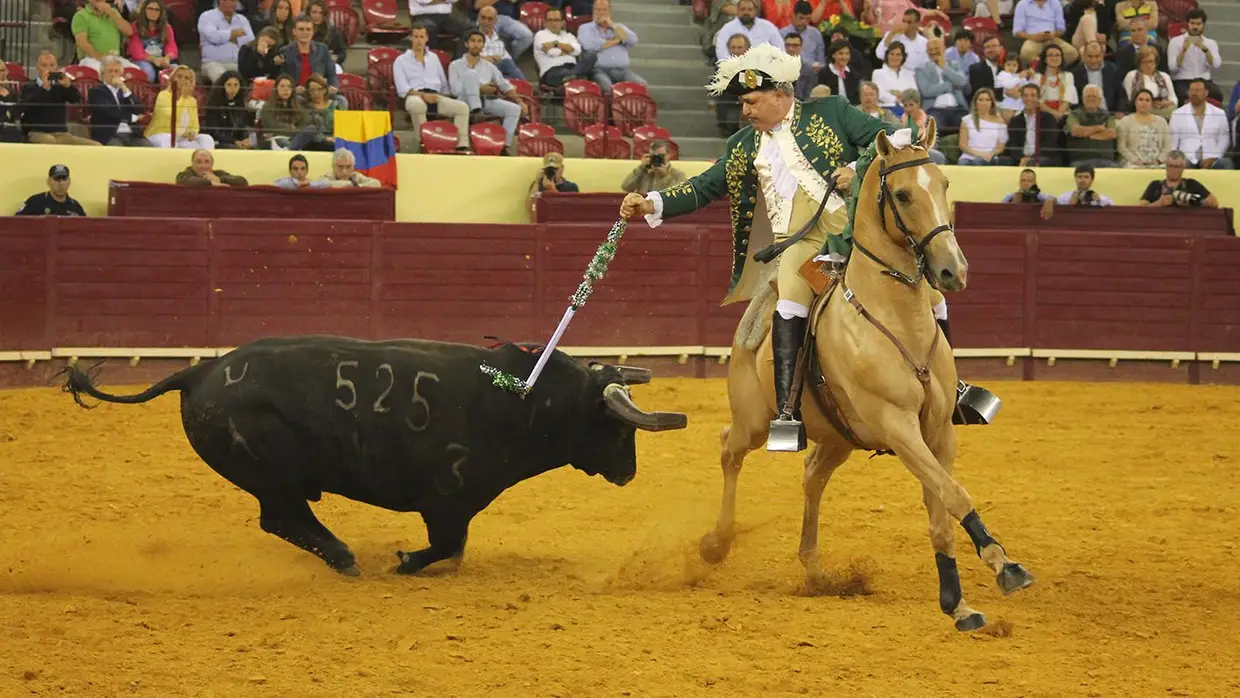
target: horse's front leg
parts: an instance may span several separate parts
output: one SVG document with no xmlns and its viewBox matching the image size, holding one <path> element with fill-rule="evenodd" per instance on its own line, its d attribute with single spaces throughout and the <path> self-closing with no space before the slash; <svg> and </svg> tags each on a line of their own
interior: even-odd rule
<svg viewBox="0 0 1240 698">
<path fill-rule="evenodd" d="M 820 581 L 823 575 L 821 569 L 818 539 L 820 508 L 821 500 L 825 487 L 834 471 L 845 462 L 852 450 L 848 447 L 826 447 L 821 444 L 814 444 L 805 458 L 803 478 L 804 504 L 801 539 L 798 556 L 805 568 L 808 582 L 812 585 Z"/>
<path fill-rule="evenodd" d="M 934 552 L 939 584 L 939 602 L 942 612 L 953 618 L 956 629 L 963 631 L 977 630 L 986 624 L 984 616 L 970 607 L 964 599 L 955 556 L 954 525 L 942 501 L 923 485 L 923 501 L 929 517 L 929 534 Z M 956 451 L 955 431 L 947 427 L 933 450 L 936 461 L 950 477 L 953 470 Z"/>
</svg>

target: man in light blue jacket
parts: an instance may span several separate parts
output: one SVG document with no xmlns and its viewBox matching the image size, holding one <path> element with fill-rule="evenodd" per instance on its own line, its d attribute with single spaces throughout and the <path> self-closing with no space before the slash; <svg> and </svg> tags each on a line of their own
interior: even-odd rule
<svg viewBox="0 0 1240 698">
<path fill-rule="evenodd" d="M 646 84 L 646 81 L 629 68 L 629 51 L 638 41 L 638 35 L 625 25 L 616 23 L 611 19 L 610 8 L 610 0 L 594 0 L 592 21 L 581 26 L 577 33 L 578 40 L 583 50 L 597 55 L 597 60 L 590 78 L 601 86 L 603 93 L 610 93 L 613 82 L 628 81 Z"/>
<path fill-rule="evenodd" d="M 915 79 L 927 114 L 935 118 L 940 128 L 955 129 L 959 127 L 963 115 L 968 114 L 969 104 L 964 95 L 964 89 L 968 82 L 967 75 L 957 64 L 947 61 L 945 54 L 945 44 L 942 38 L 932 38 L 927 43 L 928 61 L 915 71 Z"/>
<path fill-rule="evenodd" d="M 199 18 L 197 24 L 201 50 L 201 71 L 203 76 L 212 83 L 216 82 L 223 73 L 232 70 L 238 70 L 238 55 L 240 47 L 255 40 L 254 32 L 248 20 L 237 11 L 237 0 L 218 0 L 216 8 L 202 13 Z"/>
</svg>

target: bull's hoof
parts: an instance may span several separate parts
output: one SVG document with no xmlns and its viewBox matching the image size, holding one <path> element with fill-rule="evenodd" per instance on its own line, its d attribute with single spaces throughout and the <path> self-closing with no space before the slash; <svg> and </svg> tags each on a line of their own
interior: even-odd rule
<svg viewBox="0 0 1240 698">
<path fill-rule="evenodd" d="M 414 553 L 409 553 L 397 550 L 396 555 L 401 563 L 393 569 L 393 572 L 404 575 L 413 575 L 419 573 L 425 566 L 421 562 L 419 557 Z"/>
<path fill-rule="evenodd" d="M 1030 586 L 1034 583 L 1035 579 L 1021 564 L 1008 561 L 997 575 L 997 583 L 1002 592 L 1006 595 Z"/>
<path fill-rule="evenodd" d="M 975 612 L 958 619 L 954 623 L 955 627 L 958 631 L 967 632 L 977 630 L 985 626 L 986 622 L 984 615 L 979 612 Z"/>
<path fill-rule="evenodd" d="M 725 538 L 712 531 L 701 538 L 699 546 L 699 551 L 701 556 L 704 561 L 710 564 L 718 564 L 725 560 L 729 553 L 732 541 L 730 537 Z"/>
<path fill-rule="evenodd" d="M 360 570 L 355 563 L 346 567 L 340 568 L 341 567 L 333 568 L 340 574 L 351 577 L 360 577 L 361 575 Z"/>
</svg>

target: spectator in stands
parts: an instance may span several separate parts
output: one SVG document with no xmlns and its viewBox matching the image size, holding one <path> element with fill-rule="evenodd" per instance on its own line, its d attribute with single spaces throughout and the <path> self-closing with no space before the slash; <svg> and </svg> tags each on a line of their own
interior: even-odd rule
<svg viewBox="0 0 1240 698">
<path fill-rule="evenodd" d="M 981 59 L 973 49 L 974 35 L 971 31 L 960 29 L 953 33 L 953 45 L 945 50 L 945 56 L 948 63 L 954 65 L 957 70 L 968 77 L 973 66 L 978 65 Z M 967 82 L 964 91 L 969 92 Z"/>
<path fill-rule="evenodd" d="M 998 26 L 1002 17 L 1006 16 L 1013 15 L 1015 6 L 1016 0 L 979 0 L 975 2 L 974 11 L 974 16 L 992 18 Z"/>
<path fill-rule="evenodd" d="M 1073 166 L 1087 165 L 1096 168 L 1116 167 L 1116 157 L 1117 133 L 1115 116 L 1102 108 L 1102 90 L 1095 85 L 1087 85 L 1084 92 L 1081 106 L 1071 111 L 1065 122 L 1066 147 L 1069 164 Z"/>
<path fill-rule="evenodd" d="M 1140 61 L 1137 68 L 1127 73 L 1123 81 L 1125 93 L 1131 101 L 1138 90 L 1149 90 L 1154 97 L 1153 112 L 1167 120 L 1179 103 L 1170 76 L 1165 72 L 1157 70 L 1157 48 L 1145 47 L 1140 51 Z"/>
<path fill-rule="evenodd" d="M 247 83 L 260 79 L 275 80 L 281 73 L 285 59 L 278 49 L 279 39 L 278 31 L 272 27 L 265 27 L 260 31 L 256 40 L 241 47 L 238 52 L 238 66 L 237 70 Z M 232 69 L 221 72 L 228 72 Z"/>
<path fill-rule="evenodd" d="M 818 84 L 813 87 L 810 94 L 810 99 L 821 99 L 832 96 L 832 93 L 830 87 L 822 84 Z"/>
<path fill-rule="evenodd" d="M 925 0 L 919 0 L 915 3 L 911 0 L 872 0 L 875 19 L 874 27 L 880 34 L 886 34 L 907 27 L 908 12 L 917 12 L 916 24 L 920 24 L 921 19 L 925 17 L 934 17 L 951 21 L 950 17 L 937 9 L 927 9 Z"/>
<path fill-rule="evenodd" d="M 794 94 L 798 100 L 807 100 L 813 88 L 818 82 L 820 72 L 816 70 L 806 60 L 802 53 L 803 47 L 802 36 L 794 32 L 784 35 L 784 51 L 790 55 L 797 56 L 802 58 L 800 77 L 794 85 Z"/>
<path fill-rule="evenodd" d="M 79 64 L 100 71 L 102 66 L 101 61 L 105 56 L 112 55 L 123 61 L 124 67 L 130 67 L 135 64 L 121 57 L 123 37 L 129 37 L 133 32 L 133 28 L 116 7 L 108 0 L 86 0 L 85 5 L 74 14 L 71 25 L 71 30 L 74 36 Z"/>
<path fill-rule="evenodd" d="M 252 149 L 255 143 L 251 129 L 255 120 L 247 105 L 247 91 L 243 89 L 241 77 L 237 71 L 226 71 L 214 85 L 207 102 L 204 126 L 204 132 L 213 138 L 217 148 L 234 149 Z"/>
<path fill-rule="evenodd" d="M 165 88 L 158 93 L 152 113 L 152 117 L 145 130 L 145 137 L 153 146 L 164 148 L 172 147 L 211 150 L 214 146 L 214 138 L 199 131 L 198 104 L 195 95 L 196 78 L 193 70 L 183 64 L 174 69 Z M 173 89 L 177 91 L 175 118 L 173 117 Z M 175 129 L 176 139 L 172 138 Z"/>
<path fill-rule="evenodd" d="M 1151 181 L 1142 195 L 1139 205 L 1146 205 L 1156 207 L 1187 207 L 1204 206 L 1208 208 L 1219 208 L 1219 202 L 1216 196 L 1197 180 L 1183 176 L 1187 163 L 1186 155 L 1176 149 L 1167 154 L 1165 175 L 1165 179 Z"/>
<path fill-rule="evenodd" d="M 742 109 L 739 98 L 726 92 L 713 98 L 716 114 L 716 120 L 721 136 L 725 138 L 729 137 L 739 129 L 742 113 Z M 748 37 L 743 34 L 736 34 L 727 42 L 728 57 L 742 56 L 751 47 Z"/>
<path fill-rule="evenodd" d="M 1075 167 L 1074 176 L 1076 188 L 1057 197 L 1057 203 L 1061 205 L 1100 206 L 1112 206 L 1113 202 L 1108 197 L 1099 194 L 1093 190 L 1095 175 L 1095 169 L 1086 163 Z"/>
<path fill-rule="evenodd" d="M 793 20 L 791 24 L 780 30 L 786 48 L 788 44 L 786 39 L 792 34 L 797 34 L 800 40 L 801 58 L 816 72 L 821 70 L 826 64 L 826 49 L 822 33 L 815 26 L 811 26 L 811 20 L 816 11 L 812 5 L 805 0 L 798 0 L 793 6 Z M 820 8 L 825 7 L 825 3 L 820 3 Z"/>
<path fill-rule="evenodd" d="M 715 42 L 722 27 L 733 19 L 736 15 L 736 0 L 711 0 L 711 13 L 702 29 L 701 36 L 701 46 L 709 64 L 713 66 L 718 57 L 715 48 Z"/>
<path fill-rule="evenodd" d="M 927 126 L 929 115 L 922 107 L 921 94 L 916 90 L 907 90 L 902 96 L 903 114 L 898 125 L 902 128 L 916 126 L 919 132 L 923 131 Z M 930 159 L 937 164 L 946 164 L 946 157 L 939 151 L 932 148 L 929 152 Z"/>
<path fill-rule="evenodd" d="M 1209 97 L 1221 101 L 1222 93 L 1218 86 L 1211 80 L 1213 71 L 1222 67 L 1222 60 L 1217 41 L 1204 36 L 1207 18 L 1206 13 L 1197 7 L 1187 14 L 1187 32 L 1171 39 L 1167 48 L 1168 68 L 1178 97 L 1181 102 L 1187 97 L 1188 87 L 1191 80 L 1200 78 L 1206 82 Z"/>
<path fill-rule="evenodd" d="M 563 156 L 559 153 L 551 152 L 544 155 L 542 167 L 531 186 L 530 195 L 555 192 L 562 193 L 579 193 L 579 186 L 563 177 L 564 164 Z"/>
<path fill-rule="evenodd" d="M 1081 53 L 1082 59 L 1072 70 L 1073 81 L 1078 90 L 1083 90 L 1086 85 L 1094 85 L 1100 88 L 1103 100 L 1102 107 L 1105 111 L 1118 112 L 1125 110 L 1130 101 L 1124 91 L 1123 80 L 1124 76 L 1114 63 L 1104 60 L 1104 49 L 1102 44 L 1096 41 L 1085 43 Z"/>
<path fill-rule="evenodd" d="M 1190 82 L 1188 93 L 1188 103 L 1176 109 L 1172 114 L 1169 123 L 1173 148 L 1186 154 L 1190 166 L 1195 169 L 1235 169 L 1232 161 L 1226 156 L 1230 148 L 1230 130 L 1225 111 L 1207 102 L 1208 89 L 1204 80 L 1196 79 Z"/>
<path fill-rule="evenodd" d="M 994 93 L 990 88 L 982 88 L 974 93 L 969 114 L 961 122 L 959 136 L 959 147 L 962 151 L 957 164 L 982 166 L 991 165 L 1011 165 L 1013 161 L 1005 155 L 1009 138 L 1007 126 L 997 109 Z"/>
<path fill-rule="evenodd" d="M 333 167 L 331 172 L 323 175 L 315 182 L 321 182 L 332 188 L 359 187 L 378 188 L 382 187 L 382 183 L 378 180 L 356 171 L 354 154 L 348 148 L 337 148 L 333 156 Z"/>
<path fill-rule="evenodd" d="M 1013 22 L 1013 36 L 1023 41 L 1020 51 L 1021 60 L 1030 64 L 1041 55 L 1047 45 L 1056 45 L 1061 49 L 1065 63 L 1069 65 L 1075 62 L 1079 56 L 1077 50 L 1063 38 L 1066 28 L 1063 7 L 1060 0 L 1021 0 L 1016 4 Z"/>
<path fill-rule="evenodd" d="M 332 151 L 335 143 L 334 128 L 334 113 L 339 107 L 338 102 L 330 96 L 328 83 L 322 75 L 312 74 L 306 84 L 304 98 L 299 96 L 299 105 L 305 112 L 307 119 L 306 125 L 290 143 L 290 147 L 295 150 Z"/>
<path fill-rule="evenodd" d="M 0 143 L 17 143 L 25 140 L 18 122 L 20 109 L 17 92 L 8 87 L 9 78 L 8 69 L 4 61 L 0 61 Z"/>
<path fill-rule="evenodd" d="M 1105 0 L 1065 0 L 1064 7 L 1066 31 L 1065 36 L 1070 37 L 1068 42 L 1081 52 L 1088 43 L 1095 42 L 1105 45 L 1113 23 L 1113 15 L 1108 8 Z"/>
<path fill-rule="evenodd" d="M 1117 146 L 1122 166 L 1128 168 L 1142 168 L 1157 167 L 1165 163 L 1171 148 L 1171 134 L 1167 120 L 1153 113 L 1154 98 L 1150 90 L 1142 89 L 1137 92 L 1134 102 L 1136 110 L 1120 120 L 1117 125 Z"/>
<path fill-rule="evenodd" d="M 281 75 L 276 81 L 273 90 L 264 103 L 258 117 L 258 128 L 262 146 L 274 150 L 294 149 L 298 150 L 316 135 L 305 109 L 297 98 L 292 78 L 287 75 Z"/>
<path fill-rule="evenodd" d="M 393 64 L 393 74 L 397 97 L 404 101 L 404 107 L 410 116 L 414 133 L 418 134 L 428 115 L 439 115 L 451 118 L 458 131 L 458 152 L 468 152 L 469 124 L 469 105 L 451 97 L 449 84 L 438 56 L 428 52 L 429 30 L 425 24 L 415 24 L 411 32 L 411 48 L 396 59 Z M 415 151 L 420 148 L 420 136 L 415 135 Z"/>
<path fill-rule="evenodd" d="M 415 25 L 420 24 L 428 28 L 428 36 L 431 29 L 439 33 L 460 36 L 471 27 L 470 19 L 455 9 L 453 0 L 408 0 L 408 6 L 410 16 Z"/>
<path fill-rule="evenodd" d="M 1044 49 L 1031 82 L 1041 88 L 1042 110 L 1051 114 L 1061 123 L 1070 111 L 1081 102 L 1072 73 L 1065 70 L 1062 51 L 1057 45 L 1051 44 Z"/>
<path fill-rule="evenodd" d="M 520 13 L 519 6 L 522 0 L 472 0 L 472 5 L 475 15 L 479 14 L 482 8 L 490 6 L 497 11 L 496 31 L 501 38 L 509 44 L 508 52 L 515 60 L 534 45 L 534 35 L 530 28 L 520 21 Z M 559 12 L 563 22 L 563 6 L 570 6 L 570 3 L 560 0 L 553 0 L 548 5 Z M 582 15 L 591 14 L 587 8 Z"/>
<path fill-rule="evenodd" d="M 783 48 L 783 37 L 776 25 L 766 19 L 757 16 L 758 5 L 756 0 L 738 0 L 736 7 L 736 17 L 724 25 L 716 35 L 715 46 L 717 56 L 727 56 L 727 43 L 733 35 L 742 34 L 748 38 L 751 46 L 767 43 L 778 48 Z"/>
<path fill-rule="evenodd" d="M 499 72 L 504 78 L 524 80 L 525 76 L 519 68 L 509 53 L 505 42 L 497 31 L 498 15 L 496 8 L 492 6 L 486 6 L 478 10 L 478 32 L 483 36 L 484 44 L 481 55 L 482 59 L 498 68 Z"/>
<path fill-rule="evenodd" d="M 890 64 L 887 58 L 888 53 L 897 43 L 902 47 L 904 54 L 903 66 L 911 72 L 916 70 L 928 61 L 927 50 L 928 39 L 920 32 L 920 13 L 914 9 L 907 9 L 903 15 L 903 25 L 900 31 L 889 31 L 878 44 L 875 50 L 876 57 L 886 63 Z"/>
<path fill-rule="evenodd" d="M 1008 123 L 1009 138 L 1008 145 L 1008 155 L 1022 167 L 1033 166 L 1058 166 L 1060 162 L 1059 151 L 1059 132 L 1056 121 L 1053 117 L 1042 110 L 1040 100 L 1041 90 L 1037 85 L 1025 84 L 1021 92 L 1024 109 L 1012 116 Z"/>
<path fill-rule="evenodd" d="M 539 83 L 545 86 L 555 88 L 572 79 L 588 79 L 593 72 L 597 54 L 583 52 L 581 46 L 576 37 L 565 29 L 565 24 L 562 9 L 549 9 L 545 16 L 545 27 L 534 36 L 534 58 L 539 71 Z"/>
<path fill-rule="evenodd" d="M 154 82 L 158 71 L 175 65 L 179 55 L 172 26 L 168 22 L 166 9 L 160 0 L 144 0 L 137 10 L 132 32 L 129 36 L 128 47 L 128 56 L 147 76 L 149 81 Z"/>
<path fill-rule="evenodd" d="M 80 104 L 82 100 L 80 92 L 73 86 L 71 77 L 59 69 L 57 59 L 51 51 L 43 50 L 37 59 L 36 66 L 37 73 L 33 79 L 23 85 L 18 102 L 18 114 L 25 140 L 32 143 L 72 145 L 102 145 L 93 140 L 77 136 L 69 132 L 67 124 L 69 104 Z"/>
<path fill-rule="evenodd" d="M 861 50 L 856 45 L 848 31 L 838 26 L 828 34 L 822 34 L 827 38 L 825 42 L 828 46 L 836 41 L 844 41 L 853 46 L 850 59 L 850 69 L 864 80 L 870 80 L 874 69 L 867 51 Z M 813 32 L 819 32 L 816 28 L 811 27 L 808 31 Z"/>
<path fill-rule="evenodd" d="M 18 216 L 87 216 L 80 203 L 68 195 L 71 182 L 69 168 L 61 163 L 50 167 L 47 182 L 49 190 L 27 198 L 23 204 L 14 214 Z"/>
<path fill-rule="evenodd" d="M 592 21 L 581 26 L 578 30 L 578 38 L 583 49 L 597 54 L 597 61 L 591 77 L 602 89 L 605 93 L 610 93 L 613 82 L 627 81 L 645 84 L 647 82 L 629 68 L 630 61 L 628 52 L 638 41 L 638 35 L 627 27 L 612 20 L 610 10 L 610 0 L 595 0 Z"/>
<path fill-rule="evenodd" d="M 879 105 L 879 87 L 871 81 L 862 81 L 858 89 L 859 99 L 858 108 L 864 113 L 889 124 L 898 126 L 900 121 L 890 110 L 884 108 Z"/>
<path fill-rule="evenodd" d="M 902 43 L 897 41 L 890 45 L 885 52 L 885 65 L 874 71 L 871 80 L 880 88 L 879 105 L 891 110 L 898 116 L 902 114 L 902 95 L 910 89 L 918 89 L 914 69 L 906 65 L 907 53 Z"/>
<path fill-rule="evenodd" d="M 1159 25 L 1159 12 L 1157 3 L 1153 0 L 1118 0 L 1115 4 L 1115 23 L 1118 30 L 1117 37 L 1117 45 L 1128 41 L 1135 26 L 1138 22 L 1150 29 L 1151 38 L 1156 38 L 1155 28 Z"/>
<path fill-rule="evenodd" d="M 953 131 L 957 129 L 965 110 L 966 101 L 963 92 L 968 80 L 964 73 L 946 60 L 944 41 L 940 38 L 929 39 L 927 46 L 928 61 L 915 71 L 916 84 L 922 98 L 931 100 L 929 111 L 941 128 Z"/>
<path fill-rule="evenodd" d="M 105 56 L 102 60 L 101 82 L 90 89 L 87 96 L 90 114 L 91 139 L 100 143 L 113 146 L 131 146 L 148 147 L 152 144 L 141 135 L 137 122 L 146 110 L 145 105 L 135 97 L 125 83 L 120 60 L 114 56 Z"/>
<path fill-rule="evenodd" d="M 1043 220 L 1053 217 L 1055 198 L 1041 191 L 1037 184 L 1036 171 L 1027 168 L 1022 170 L 1019 176 L 1019 191 L 1007 194 L 1000 203 L 1032 204 L 1041 203 L 1041 210 L 1040 215 Z"/>
<path fill-rule="evenodd" d="M 312 75 L 319 75 L 325 80 L 328 87 L 328 97 L 334 100 L 338 109 L 348 109 L 347 99 L 339 92 L 339 80 L 334 62 L 327 45 L 313 40 L 314 29 L 312 20 L 304 14 L 294 21 L 294 31 L 295 41 L 282 48 L 279 52 L 283 58 L 282 73 L 292 78 L 299 96 L 304 95 L 307 83 Z"/>
<path fill-rule="evenodd" d="M 830 45 L 827 52 L 829 63 L 818 75 L 818 83 L 830 85 L 833 93 L 845 97 L 850 103 L 855 105 L 859 100 L 859 88 L 862 78 L 850 68 L 851 46 L 847 41 L 836 41 Z"/>
<path fill-rule="evenodd" d="M 326 6 L 323 0 L 311 0 L 308 6 L 307 14 L 311 18 L 314 28 L 313 40 L 326 45 L 337 67 L 337 73 L 345 72 L 343 68 L 348 52 L 348 43 L 341 28 L 333 26 L 328 15 Z"/>
<path fill-rule="evenodd" d="M 277 187 L 291 189 L 304 188 L 327 188 L 329 184 L 327 178 L 311 181 L 308 176 L 308 163 L 304 155 L 296 154 L 290 158 L 288 165 L 289 176 L 278 178 L 272 184 Z"/>
<path fill-rule="evenodd" d="M 641 159 L 640 164 L 631 171 L 621 183 L 622 191 L 644 195 L 650 191 L 656 191 L 685 181 L 686 177 L 684 173 L 670 164 L 668 145 L 665 141 L 659 140 L 651 143 L 649 151 Z"/>
<path fill-rule="evenodd" d="M 239 66 L 238 54 L 241 47 L 255 40 L 255 35 L 248 20 L 236 11 L 237 0 L 217 0 L 217 7 L 200 14 L 197 27 L 201 42 L 201 71 L 205 78 L 212 83 L 218 80 L 223 73 L 229 70 L 237 70 Z"/>
<path fill-rule="evenodd" d="M 223 170 L 215 169 L 213 154 L 208 150 L 200 149 L 194 151 L 191 156 L 191 165 L 177 175 L 175 181 L 176 185 L 189 186 L 236 186 L 241 187 L 248 186 L 248 181 L 243 176 L 233 175 Z"/>
<path fill-rule="evenodd" d="M 449 65 L 449 84 L 451 92 L 460 100 L 466 103 L 471 111 L 501 117 L 506 136 L 506 148 L 512 147 L 520 117 L 528 110 L 526 104 L 522 102 L 515 88 L 501 73 L 494 63 L 485 60 L 481 55 L 487 41 L 480 30 L 470 30 L 466 35 L 466 54 Z"/>
<path fill-rule="evenodd" d="M 1155 49 L 1157 71 L 1169 72 L 1168 60 L 1163 46 L 1151 38 L 1143 24 L 1139 21 L 1131 34 L 1130 41 L 1117 47 L 1114 56 L 1114 60 L 1122 76 L 1139 67 L 1143 49 L 1148 48 Z"/>
<path fill-rule="evenodd" d="M 999 104 L 999 110 L 1005 121 L 1010 120 L 1013 115 L 1024 108 L 1022 96 L 1023 86 L 1031 80 L 1033 74 L 1032 70 L 1021 71 L 1019 56 L 1015 51 L 1005 56 L 1003 70 L 995 77 L 996 93 L 1001 96 Z"/>
<path fill-rule="evenodd" d="M 970 67 L 968 71 L 969 84 L 968 95 L 970 99 L 973 93 L 982 88 L 987 88 L 998 91 L 995 81 L 999 74 L 1003 69 L 1003 47 L 1001 39 L 997 36 L 989 36 L 983 43 L 983 54 L 981 59 Z"/>
<path fill-rule="evenodd" d="M 278 50 L 294 41 L 294 21 L 296 16 L 291 0 L 272 0 L 266 12 L 257 13 L 251 27 L 252 31 L 257 33 L 268 27 L 272 28 L 279 35 L 274 48 Z"/>
</svg>

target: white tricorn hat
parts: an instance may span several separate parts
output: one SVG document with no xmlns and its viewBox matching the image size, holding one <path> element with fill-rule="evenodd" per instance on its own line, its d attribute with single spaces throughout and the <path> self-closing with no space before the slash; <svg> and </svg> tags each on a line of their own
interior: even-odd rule
<svg viewBox="0 0 1240 698">
<path fill-rule="evenodd" d="M 730 57 L 718 63 L 718 68 L 712 80 L 706 86 L 711 94 L 720 95 L 725 93 L 738 96 L 754 91 L 775 89 L 781 86 L 792 86 L 800 78 L 802 62 L 800 57 L 787 54 L 783 49 L 764 43 L 752 47 L 742 55 Z"/>
</svg>

